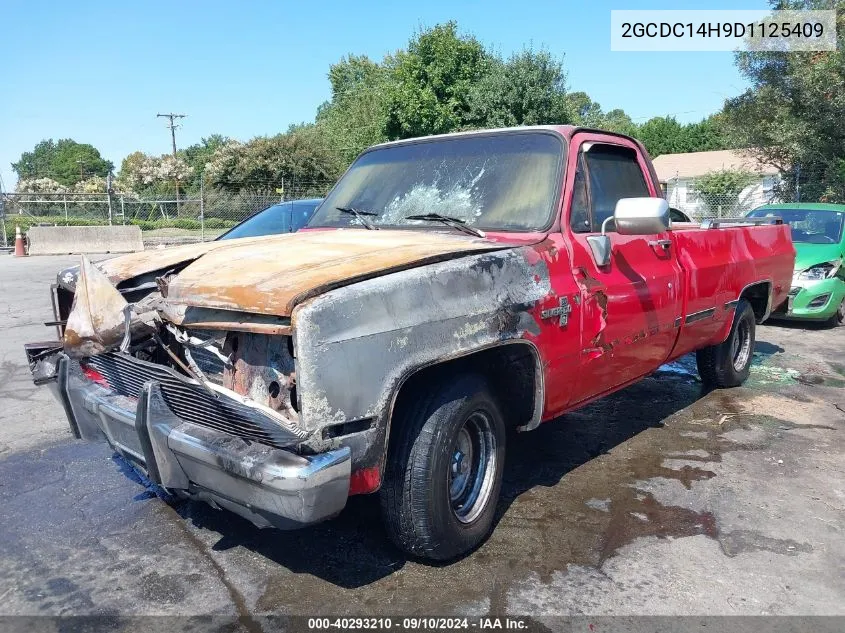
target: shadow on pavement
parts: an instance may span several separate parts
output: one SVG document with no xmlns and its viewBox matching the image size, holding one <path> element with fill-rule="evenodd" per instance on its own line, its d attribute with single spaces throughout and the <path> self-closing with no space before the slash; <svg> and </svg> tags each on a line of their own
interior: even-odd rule
<svg viewBox="0 0 845 633">
<path fill-rule="evenodd" d="M 555 486 L 571 471 L 649 428 L 661 426 L 665 418 L 696 401 L 706 393 L 698 381 L 688 376 L 661 375 L 648 378 L 621 391 L 543 425 L 533 432 L 512 435 L 509 440 L 502 491 L 496 518 L 497 524 L 520 496 L 534 488 Z M 334 520 L 297 531 L 260 530 L 234 514 L 214 510 L 202 503 L 187 502 L 178 507 L 179 513 L 200 528 L 218 532 L 221 536 L 212 548 L 218 551 L 240 546 L 256 553 L 296 573 L 310 574 L 344 588 L 356 588 L 372 583 L 403 567 L 409 559 L 390 543 L 382 525 L 377 494 L 350 498 L 345 510 Z"/>
</svg>

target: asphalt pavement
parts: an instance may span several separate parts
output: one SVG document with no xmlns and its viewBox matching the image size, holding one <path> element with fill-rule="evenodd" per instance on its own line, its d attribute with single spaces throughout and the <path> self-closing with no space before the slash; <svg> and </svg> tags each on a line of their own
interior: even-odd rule
<svg viewBox="0 0 845 633">
<path fill-rule="evenodd" d="M 631 387 L 511 440 L 496 528 L 486 545 L 455 563 L 435 565 L 407 558 L 387 542 L 374 497 L 355 497 L 334 521 L 296 532 L 260 530 L 236 516 L 195 502 L 167 503 L 105 446 L 72 439 L 61 409 L 46 389 L 33 386 L 26 369 L 23 342 L 48 339 L 53 332 L 41 323 L 52 318 L 48 290 L 57 270 L 77 259 L 70 257 L 0 257 L 0 615 L 130 615 L 160 614 L 236 616 L 247 629 L 259 630 L 261 615 L 508 615 L 845 615 L 845 327 L 833 329 L 776 324 L 760 326 L 751 379 L 740 389 L 706 392 L 700 384 L 689 356 Z"/>
</svg>

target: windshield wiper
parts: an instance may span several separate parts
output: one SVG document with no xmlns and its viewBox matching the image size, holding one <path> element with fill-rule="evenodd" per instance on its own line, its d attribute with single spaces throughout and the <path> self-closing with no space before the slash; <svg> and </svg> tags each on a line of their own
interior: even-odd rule
<svg viewBox="0 0 845 633">
<path fill-rule="evenodd" d="M 378 216 L 379 214 L 374 212 L 356 209 L 352 207 L 345 207 L 337 206 L 336 209 L 343 213 L 354 215 L 363 226 L 370 230 L 378 230 L 378 227 L 368 220 L 367 220 L 365 216 Z"/>
<path fill-rule="evenodd" d="M 478 237 L 486 237 L 485 233 L 479 229 L 470 226 L 463 220 L 458 218 L 442 215 L 438 213 L 423 214 L 404 216 L 404 219 L 432 221 L 437 221 L 462 231 Z"/>
</svg>

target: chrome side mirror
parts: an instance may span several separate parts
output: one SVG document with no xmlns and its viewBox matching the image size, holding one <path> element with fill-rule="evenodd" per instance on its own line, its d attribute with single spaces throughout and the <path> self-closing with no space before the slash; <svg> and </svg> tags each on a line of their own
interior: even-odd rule
<svg viewBox="0 0 845 633">
<path fill-rule="evenodd" d="M 624 235 L 647 235 L 661 233 L 670 229 L 670 217 L 669 206 L 666 200 L 662 198 L 645 197 L 637 198 L 622 198 L 617 202 L 614 213 L 614 217 L 617 233 Z"/>
</svg>

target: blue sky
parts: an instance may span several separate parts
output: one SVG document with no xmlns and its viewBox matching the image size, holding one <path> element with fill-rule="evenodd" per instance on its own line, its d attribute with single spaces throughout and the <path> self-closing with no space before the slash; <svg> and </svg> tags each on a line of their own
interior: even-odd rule
<svg viewBox="0 0 845 633">
<path fill-rule="evenodd" d="M 606 110 L 620 106 L 636 120 L 670 114 L 682 121 L 697 120 L 719 109 L 726 98 L 740 93 L 746 85 L 734 67 L 732 54 L 723 52 L 675 53 L 638 53 L 610 52 L 610 9 L 693 9 L 740 8 L 730 1 L 693 2 L 653 0 L 649 2 L 494 0 L 455 3 L 444 0 L 416 2 L 234 2 L 129 2 L 5 0 L 0 4 L 0 20 L 5 26 L 0 44 L 0 172 L 7 190 L 16 182 L 10 164 L 44 138 L 69 138 L 93 144 L 118 167 L 125 154 L 137 150 L 158 154 L 169 151 L 169 134 L 157 112 L 187 113 L 176 136 L 181 148 L 215 132 L 241 139 L 283 132 L 290 123 L 313 120 L 317 106 L 329 97 L 328 66 L 347 53 L 366 54 L 375 59 L 404 46 L 415 29 L 454 19 L 460 28 L 506 56 L 528 44 L 564 57 L 571 90 L 584 90 Z M 767 7 L 765 0 L 746 0 L 741 8 L 760 9 Z"/>
</svg>

